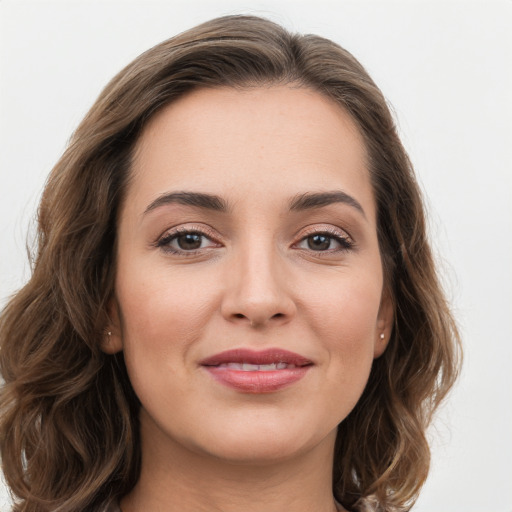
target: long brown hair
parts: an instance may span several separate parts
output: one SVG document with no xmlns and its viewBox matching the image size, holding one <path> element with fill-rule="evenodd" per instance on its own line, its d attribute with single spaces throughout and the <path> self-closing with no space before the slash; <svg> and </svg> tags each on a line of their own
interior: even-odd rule
<svg viewBox="0 0 512 512">
<path fill-rule="evenodd" d="M 335 43 L 317 36 L 292 34 L 268 20 L 250 16 L 229 16 L 213 20 L 151 48 L 122 70 L 106 87 L 76 131 L 68 147 L 50 175 L 39 208 L 38 237 L 31 280 L 9 301 L 0 318 L 0 370 L 5 381 L 1 394 L 0 447 L 5 478 L 15 498 L 14 511 L 92 511 L 127 493 L 136 483 L 140 469 L 138 421 L 139 404 L 128 379 L 122 355 L 106 355 L 100 348 L 108 321 L 106 304 L 113 295 L 117 216 L 129 178 L 133 148 L 144 126 L 158 110 L 194 88 L 226 86 L 238 87 L 295 83 L 326 95 L 352 116 L 365 140 L 377 210 L 378 234 L 388 292 L 393 296 L 396 321 L 388 348 L 374 363 L 366 389 L 353 411 L 339 426 L 333 471 L 333 493 L 344 506 L 354 510 L 373 503 L 375 510 L 397 511 L 411 506 L 425 480 L 429 465 L 429 448 L 424 434 L 433 413 L 455 380 L 459 366 L 459 337 L 438 279 L 427 237 L 422 199 L 409 160 L 400 141 L 384 97 L 358 61 Z"/>
</svg>

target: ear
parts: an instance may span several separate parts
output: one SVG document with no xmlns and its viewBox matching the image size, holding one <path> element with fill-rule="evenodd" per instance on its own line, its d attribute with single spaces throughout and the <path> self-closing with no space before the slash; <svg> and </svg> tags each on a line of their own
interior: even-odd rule
<svg viewBox="0 0 512 512">
<path fill-rule="evenodd" d="M 392 333 L 394 322 L 394 302 L 392 296 L 386 288 L 383 292 L 377 320 L 374 345 L 374 358 L 380 357 L 384 352 L 390 340 Z"/>
<path fill-rule="evenodd" d="M 101 350 L 106 353 L 112 355 L 123 350 L 123 342 L 120 318 L 120 314 L 117 302 L 115 298 L 112 298 L 109 303 L 108 308 L 108 313 L 109 321 L 103 333 L 103 337 L 101 341 Z"/>
</svg>

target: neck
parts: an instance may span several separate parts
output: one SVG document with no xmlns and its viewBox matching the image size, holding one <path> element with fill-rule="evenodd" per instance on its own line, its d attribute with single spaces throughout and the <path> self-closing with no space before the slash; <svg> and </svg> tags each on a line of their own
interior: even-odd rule
<svg viewBox="0 0 512 512">
<path fill-rule="evenodd" d="M 142 462 L 140 478 L 133 490 L 121 500 L 122 512 L 150 512 L 154 511 L 177 512 L 240 512 L 281 512 L 285 511 L 302 512 L 336 512 L 332 492 L 332 460 L 335 436 L 335 431 L 315 447 L 285 460 L 250 463 L 237 463 L 193 451 L 176 442 L 171 441 L 153 426 L 148 426 L 143 420 L 141 433 L 142 443 Z"/>
</svg>

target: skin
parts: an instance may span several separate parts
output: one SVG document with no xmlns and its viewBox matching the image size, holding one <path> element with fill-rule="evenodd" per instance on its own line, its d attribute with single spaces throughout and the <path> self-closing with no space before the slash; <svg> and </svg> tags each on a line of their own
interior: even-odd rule
<svg viewBox="0 0 512 512">
<path fill-rule="evenodd" d="M 118 230 L 118 262 L 115 299 L 111 305 L 112 333 L 104 348 L 109 354 L 123 350 L 131 382 L 141 402 L 142 471 L 138 484 L 121 502 L 123 512 L 146 511 L 335 511 L 332 494 L 331 469 L 337 425 L 349 414 L 364 390 L 373 360 L 384 352 L 392 322 L 392 302 L 383 296 L 383 272 L 377 239 L 375 203 L 367 167 L 363 140 L 350 116 L 332 101 L 309 89 L 290 86 L 238 89 L 224 88 L 195 90 L 158 113 L 144 130 L 136 149 L 132 178 L 120 215 Z M 199 363 L 202 359 L 232 348 L 266 349 L 284 348 L 310 359 L 314 364 L 301 380 L 272 393 L 245 393 L 217 382 Z M 154 204 L 161 195 L 183 191 L 217 195 L 230 206 L 223 212 L 179 203 Z M 290 202 L 302 194 L 341 191 L 355 200 L 362 209 L 346 202 L 290 211 Z M 180 249 L 186 230 L 199 232 L 199 250 Z M 315 234 L 321 233 L 323 244 L 310 246 Z M 178 227 L 182 238 L 171 238 Z"/>
</svg>

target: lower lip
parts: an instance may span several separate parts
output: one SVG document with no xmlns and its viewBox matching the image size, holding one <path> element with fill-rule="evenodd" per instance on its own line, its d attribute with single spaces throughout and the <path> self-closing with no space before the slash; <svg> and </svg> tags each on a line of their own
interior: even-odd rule
<svg viewBox="0 0 512 512">
<path fill-rule="evenodd" d="M 307 366 L 271 371 L 249 371 L 235 370 L 227 368 L 221 368 L 213 366 L 203 366 L 210 374 L 217 381 L 224 385 L 245 393 L 269 393 L 277 391 L 289 386 L 303 378 L 312 366 Z"/>
</svg>

